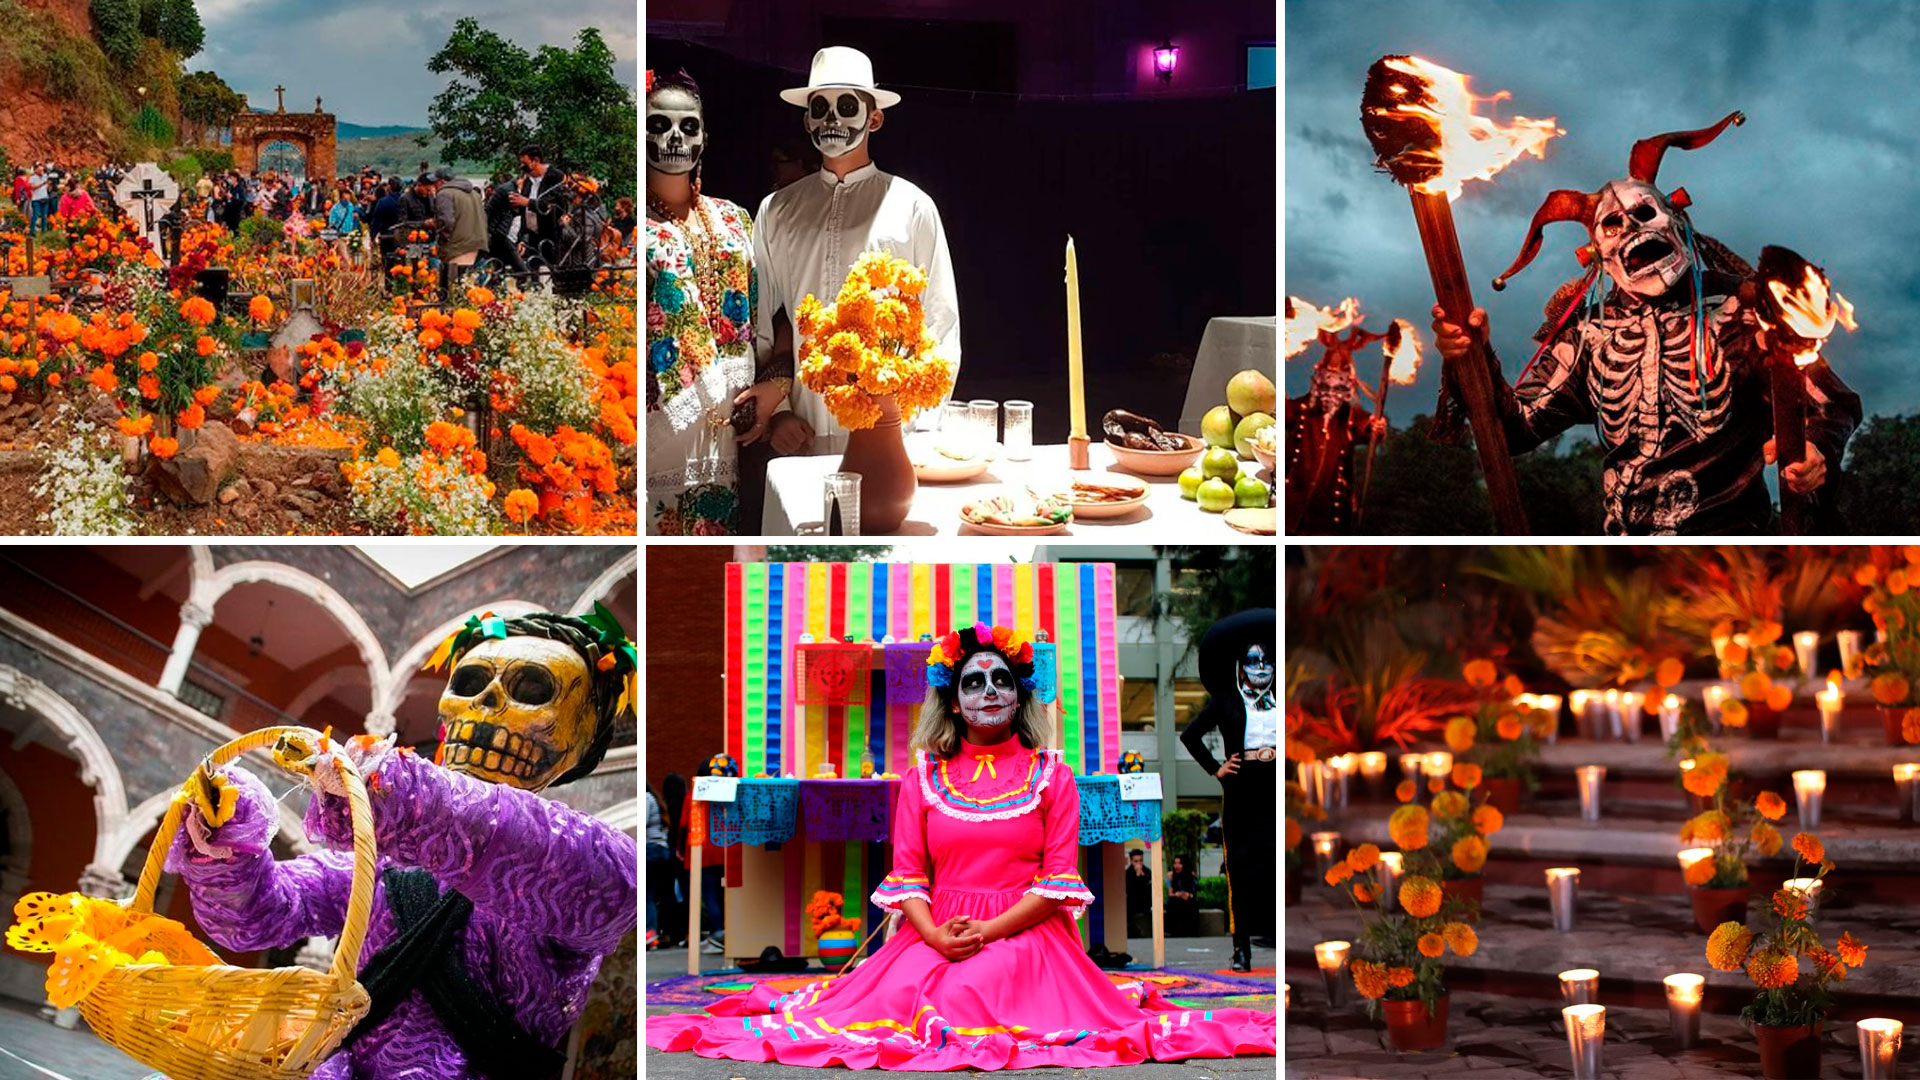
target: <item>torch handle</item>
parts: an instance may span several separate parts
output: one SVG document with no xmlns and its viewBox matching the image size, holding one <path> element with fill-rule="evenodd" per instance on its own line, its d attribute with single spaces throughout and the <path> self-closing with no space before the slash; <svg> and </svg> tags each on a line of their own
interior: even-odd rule
<svg viewBox="0 0 1920 1080">
<path fill-rule="evenodd" d="M 1379 439 L 1370 429 L 1368 445 L 1358 503 L 1355 509 L 1355 521 L 1356 531 L 1363 521 Z M 1391 382 L 1389 377 L 1392 361 L 1390 356 L 1384 360 L 1376 405 L 1375 417 L 1384 417 L 1384 408 Z"/>
<path fill-rule="evenodd" d="M 1477 342 L 1470 353 L 1458 362 L 1443 357 L 1443 374 L 1458 390 L 1464 402 L 1487 486 L 1497 529 L 1508 535 L 1527 535 L 1529 531 L 1502 423 L 1495 404 L 1495 391 L 1482 348 Z M 1447 197 L 1408 189 L 1438 303 L 1448 321 L 1466 329 L 1475 306 Z"/>
<path fill-rule="evenodd" d="M 1806 497 L 1788 490 L 1783 474 L 1788 466 L 1803 461 L 1805 456 L 1805 414 L 1806 384 L 1804 371 L 1795 364 L 1790 354 L 1777 348 L 1771 351 L 1769 362 L 1777 469 L 1781 475 L 1779 488 L 1782 533 L 1786 535 L 1805 535 L 1808 505 Z"/>
</svg>

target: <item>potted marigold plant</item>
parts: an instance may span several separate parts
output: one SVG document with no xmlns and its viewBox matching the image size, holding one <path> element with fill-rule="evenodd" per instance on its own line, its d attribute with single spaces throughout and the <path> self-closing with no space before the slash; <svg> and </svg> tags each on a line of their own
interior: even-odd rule
<svg viewBox="0 0 1920 1080">
<path fill-rule="evenodd" d="M 1915 699 L 1914 687 L 1920 684 L 1920 545 L 1907 545 L 1903 548 L 1875 548 L 1871 560 L 1856 568 L 1854 581 L 1870 590 L 1861 603 L 1885 638 L 1866 647 L 1860 655 L 1859 670 L 1847 674 L 1868 676 L 1873 697 L 1882 712 L 1886 739 L 1889 745 L 1920 743 L 1920 702 Z"/>
<path fill-rule="evenodd" d="M 1742 631 L 1737 624 L 1727 620 L 1716 626 L 1712 638 L 1722 678 L 1737 682 L 1737 696 L 1731 696 L 1722 704 L 1721 721 L 1730 727 L 1744 729 L 1752 739 L 1778 739 L 1780 716 L 1791 704 L 1795 693 L 1790 681 L 1802 675 L 1794 648 L 1781 642 L 1784 627 L 1777 622 L 1756 618 Z"/>
<path fill-rule="evenodd" d="M 1784 800 L 1775 792 L 1763 791 L 1750 802 L 1735 799 L 1730 795 L 1728 758 L 1723 754 L 1702 749 L 1681 770 L 1681 782 L 1690 794 L 1712 800 L 1712 806 L 1691 818 L 1679 829 L 1678 840 L 1690 850 L 1707 852 L 1684 863 L 1683 873 L 1697 927 L 1705 934 L 1724 922 L 1745 920 L 1749 897 L 1747 855 L 1754 849 L 1769 858 L 1780 850 L 1782 838 L 1771 822 L 1779 820 L 1787 810 Z"/>
<path fill-rule="evenodd" d="M 1538 755 L 1541 733 L 1554 719 L 1522 697 L 1524 688 L 1515 675 L 1501 681 L 1493 661 L 1475 658 L 1464 665 L 1462 678 L 1476 699 L 1470 715 L 1449 720 L 1442 733 L 1455 755 L 1464 755 L 1479 771 L 1479 785 L 1463 785 L 1475 800 L 1495 807 L 1503 817 L 1517 811 L 1522 788 L 1530 794 L 1539 788 L 1534 763 Z"/>
<path fill-rule="evenodd" d="M 1753 1001 L 1742 1010 L 1742 1018 L 1751 1023 L 1758 1046 L 1763 1077 L 1775 1080 L 1819 1075 L 1820 1026 L 1832 1005 L 1829 983 L 1846 978 L 1846 969 L 1863 965 L 1867 946 L 1845 932 L 1831 951 L 1823 946 L 1814 922 L 1813 898 L 1835 863 L 1826 859 L 1820 839 L 1803 831 L 1792 838 L 1797 874 L 1803 861 L 1809 868 L 1812 885 L 1775 890 L 1765 928 L 1757 935 L 1739 921 L 1725 921 L 1710 934 L 1705 956 L 1717 971 L 1744 971 L 1760 990 Z"/>
<path fill-rule="evenodd" d="M 1428 837 L 1430 825 L 1428 811 L 1417 805 L 1399 806 L 1390 820 L 1390 831 L 1402 853 L 1404 873 L 1394 896 L 1384 895 L 1380 848 L 1370 843 L 1359 845 L 1329 871 L 1326 880 L 1352 898 L 1363 924 L 1349 969 L 1357 991 L 1366 999 L 1370 1017 L 1385 1019 L 1390 1043 L 1399 1050 L 1429 1050 L 1445 1044 L 1448 1015 L 1448 992 L 1442 982 L 1444 968 L 1440 959 L 1450 950 L 1463 957 L 1474 954 L 1479 942 L 1473 927 L 1461 919 L 1463 902 L 1445 895 L 1437 879 L 1439 867 Z"/>
</svg>

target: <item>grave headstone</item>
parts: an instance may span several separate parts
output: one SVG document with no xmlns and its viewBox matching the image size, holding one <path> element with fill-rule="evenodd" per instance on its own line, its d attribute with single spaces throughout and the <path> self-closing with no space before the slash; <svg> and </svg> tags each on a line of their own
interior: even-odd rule
<svg viewBox="0 0 1920 1080">
<path fill-rule="evenodd" d="M 114 199 L 141 235 L 145 236 L 156 252 L 163 251 L 161 220 L 179 197 L 180 191 L 174 180 L 154 163 L 142 162 L 127 172 L 113 188 Z"/>
</svg>

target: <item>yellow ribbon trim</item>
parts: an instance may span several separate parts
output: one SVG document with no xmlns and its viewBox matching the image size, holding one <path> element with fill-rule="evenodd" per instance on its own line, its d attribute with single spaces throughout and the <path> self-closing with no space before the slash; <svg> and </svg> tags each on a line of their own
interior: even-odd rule
<svg viewBox="0 0 1920 1080">
<path fill-rule="evenodd" d="M 997 774 L 994 768 L 994 757 L 990 754 L 977 754 L 972 756 L 976 762 L 976 768 L 969 782 L 977 782 L 983 768 L 991 778 L 997 780 Z"/>
</svg>

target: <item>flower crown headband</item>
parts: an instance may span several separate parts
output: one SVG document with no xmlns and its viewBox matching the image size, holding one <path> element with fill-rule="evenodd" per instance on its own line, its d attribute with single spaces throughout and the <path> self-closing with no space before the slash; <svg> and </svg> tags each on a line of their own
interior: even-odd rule
<svg viewBox="0 0 1920 1080">
<path fill-rule="evenodd" d="M 927 661 L 927 680 L 930 687 L 945 689 L 952 685 L 954 668 L 966 655 L 983 650 L 997 651 L 1006 657 L 1022 689 L 1030 693 L 1038 687 L 1034 672 L 1032 643 L 1009 628 L 977 622 L 972 627 L 949 633 L 933 646 Z"/>
<path fill-rule="evenodd" d="M 635 644 L 626 634 L 617 617 L 601 603 L 595 602 L 593 614 L 573 617 L 547 616 L 556 619 L 566 619 L 577 626 L 563 638 L 578 650 L 597 672 L 616 672 L 625 676 L 614 712 L 622 712 L 637 703 L 637 652 Z M 422 671 L 437 671 L 450 661 L 455 662 L 469 649 L 490 638 L 504 640 L 515 630 L 508 625 L 509 620 L 488 611 L 469 617 L 464 624 L 447 637 L 423 666 Z"/>
</svg>

